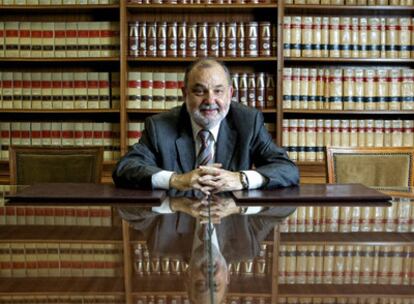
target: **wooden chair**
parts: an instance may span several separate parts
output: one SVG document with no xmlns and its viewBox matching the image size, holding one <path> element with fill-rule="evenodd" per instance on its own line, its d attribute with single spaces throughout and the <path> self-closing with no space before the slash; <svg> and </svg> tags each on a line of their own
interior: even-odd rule
<svg viewBox="0 0 414 304">
<path fill-rule="evenodd" d="M 414 158 L 414 147 L 326 147 L 327 175 L 328 183 L 360 183 L 370 187 L 390 191 L 403 191 L 413 186 Z"/>
<path fill-rule="evenodd" d="M 10 184 L 25 185 L 44 182 L 54 182 L 58 183 L 62 182 L 85 183 L 99 183 L 101 178 L 103 158 L 103 147 L 39 147 L 11 146 L 9 151 L 10 157 Z"/>
</svg>

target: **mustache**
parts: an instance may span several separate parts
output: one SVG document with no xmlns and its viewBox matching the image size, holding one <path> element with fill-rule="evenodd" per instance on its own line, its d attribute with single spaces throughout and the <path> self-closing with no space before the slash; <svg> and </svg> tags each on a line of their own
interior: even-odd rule
<svg viewBox="0 0 414 304">
<path fill-rule="evenodd" d="M 199 106 L 199 110 L 217 110 L 220 108 L 215 104 L 202 104 Z"/>
</svg>

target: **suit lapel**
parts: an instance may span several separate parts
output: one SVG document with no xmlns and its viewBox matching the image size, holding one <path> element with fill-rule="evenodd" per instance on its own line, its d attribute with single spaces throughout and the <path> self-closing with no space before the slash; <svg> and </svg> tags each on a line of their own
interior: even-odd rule
<svg viewBox="0 0 414 304">
<path fill-rule="evenodd" d="M 188 115 L 184 106 L 182 106 L 180 115 L 181 121 L 179 129 L 179 133 L 175 143 L 179 161 L 184 172 L 188 172 L 194 169 L 195 161 L 195 148 L 193 139 L 192 130 L 190 119 Z"/>
<path fill-rule="evenodd" d="M 229 119 L 224 119 L 221 123 L 217 141 L 215 162 L 222 164 L 224 169 L 229 169 L 230 162 L 232 158 L 235 148 L 237 136 L 237 132 L 232 129 L 230 124 L 232 123 L 227 120 Z"/>
</svg>

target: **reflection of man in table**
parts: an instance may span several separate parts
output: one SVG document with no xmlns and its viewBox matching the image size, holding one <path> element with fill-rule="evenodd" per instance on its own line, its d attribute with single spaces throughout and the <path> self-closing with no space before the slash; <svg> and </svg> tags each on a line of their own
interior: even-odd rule
<svg viewBox="0 0 414 304">
<path fill-rule="evenodd" d="M 143 233 L 147 241 L 147 245 L 152 255 L 162 257 L 174 257 L 186 261 L 189 265 L 184 276 L 186 288 L 191 303 L 201 304 L 210 303 L 210 288 L 207 271 L 208 259 L 206 243 L 204 241 L 207 237 L 203 226 L 207 221 L 207 202 L 205 198 L 198 199 L 194 197 L 170 197 L 169 208 L 178 212 L 172 213 L 163 213 L 166 206 L 157 207 L 150 210 L 139 207 L 135 208 L 121 209 L 121 216 L 130 223 L 137 230 Z M 296 208 L 288 207 L 269 208 L 249 207 L 246 212 L 255 214 L 243 215 L 235 214 L 238 208 L 232 199 L 214 196 L 210 202 L 210 211 L 212 220 L 216 223 L 211 237 L 214 272 L 212 289 L 214 293 L 214 304 L 220 304 L 224 298 L 229 281 L 229 274 L 227 264 L 251 259 L 259 254 L 260 245 L 275 225 L 293 212 Z M 193 216 L 199 215 L 198 220 Z"/>
<path fill-rule="evenodd" d="M 232 91 L 231 79 L 228 69 L 220 63 L 211 59 L 202 59 L 192 64 L 186 72 L 183 91 L 185 104 L 170 111 L 146 118 L 145 129 L 139 143 L 135 144 L 130 152 L 125 155 L 117 165 L 113 175 L 115 184 L 124 187 L 171 189 L 184 190 L 199 189 L 206 193 L 247 189 L 284 187 L 298 184 L 298 170 L 294 163 L 288 159 L 286 152 L 274 144 L 270 135 L 264 125 L 263 115 L 255 109 L 231 102 Z"/>
<path fill-rule="evenodd" d="M 185 102 L 183 106 L 161 114 L 152 116 L 146 119 L 142 138 L 118 163 L 112 176 L 117 186 L 150 189 L 199 190 L 206 194 L 245 189 L 288 187 L 297 184 L 299 179 L 298 169 L 294 163 L 288 159 L 286 152 L 274 144 L 272 138 L 265 127 L 263 115 L 255 109 L 231 102 L 232 91 L 230 71 L 222 64 L 212 59 L 202 59 L 192 64 L 186 71 L 184 82 L 183 95 Z M 140 231 L 143 227 L 154 226 L 149 239 L 150 244 L 161 253 L 171 250 L 177 251 L 188 259 L 192 253 L 194 258 L 198 257 L 195 250 L 194 233 L 196 218 L 202 221 L 205 216 L 205 208 L 190 200 L 179 205 L 172 202 L 167 212 L 181 211 L 187 214 L 179 213 L 162 216 L 155 214 L 143 217 L 139 210 L 121 210 L 122 217 L 131 223 Z M 246 226 L 246 219 L 233 220 L 231 214 L 244 212 L 245 210 L 228 201 L 223 201 L 214 212 L 212 220 L 222 221 L 220 225 L 216 225 L 217 250 L 225 257 L 233 255 L 237 256 L 246 249 L 251 251 L 258 248 L 257 243 L 253 249 L 249 247 L 254 236 Z M 202 280 L 194 279 L 204 277 L 200 273 L 202 262 L 190 268 L 187 282 L 201 282 L 200 285 L 190 284 L 189 288 L 193 303 L 203 303 L 199 298 L 204 296 Z M 281 218 L 291 213 L 292 209 L 275 208 L 274 213 L 277 217 Z M 224 284 L 217 296 L 224 292 L 226 273 L 223 267 L 223 275 L 215 280 Z"/>
</svg>

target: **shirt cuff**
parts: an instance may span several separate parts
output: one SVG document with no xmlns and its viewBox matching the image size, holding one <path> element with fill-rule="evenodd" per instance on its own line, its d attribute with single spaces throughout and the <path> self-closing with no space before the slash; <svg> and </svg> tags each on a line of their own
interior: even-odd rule
<svg viewBox="0 0 414 304">
<path fill-rule="evenodd" d="M 247 208 L 244 214 L 256 214 L 262 211 L 263 207 L 259 206 L 254 206 L 250 207 L 247 207 Z"/>
<path fill-rule="evenodd" d="M 153 189 L 162 189 L 167 190 L 170 188 L 169 185 L 170 180 L 171 176 L 175 173 L 173 171 L 169 171 L 163 170 L 152 175 L 151 180 Z"/>
<path fill-rule="evenodd" d="M 246 170 L 242 171 L 246 174 L 249 184 L 249 189 L 255 189 L 259 188 L 264 185 L 265 181 L 265 179 L 261 174 L 256 171 L 252 170 Z"/>
<path fill-rule="evenodd" d="M 173 213 L 173 212 L 170 207 L 170 201 L 168 197 L 162 202 L 162 204 L 161 205 L 156 207 L 152 207 L 152 211 L 158 213 L 162 214 L 166 214 Z"/>
</svg>

